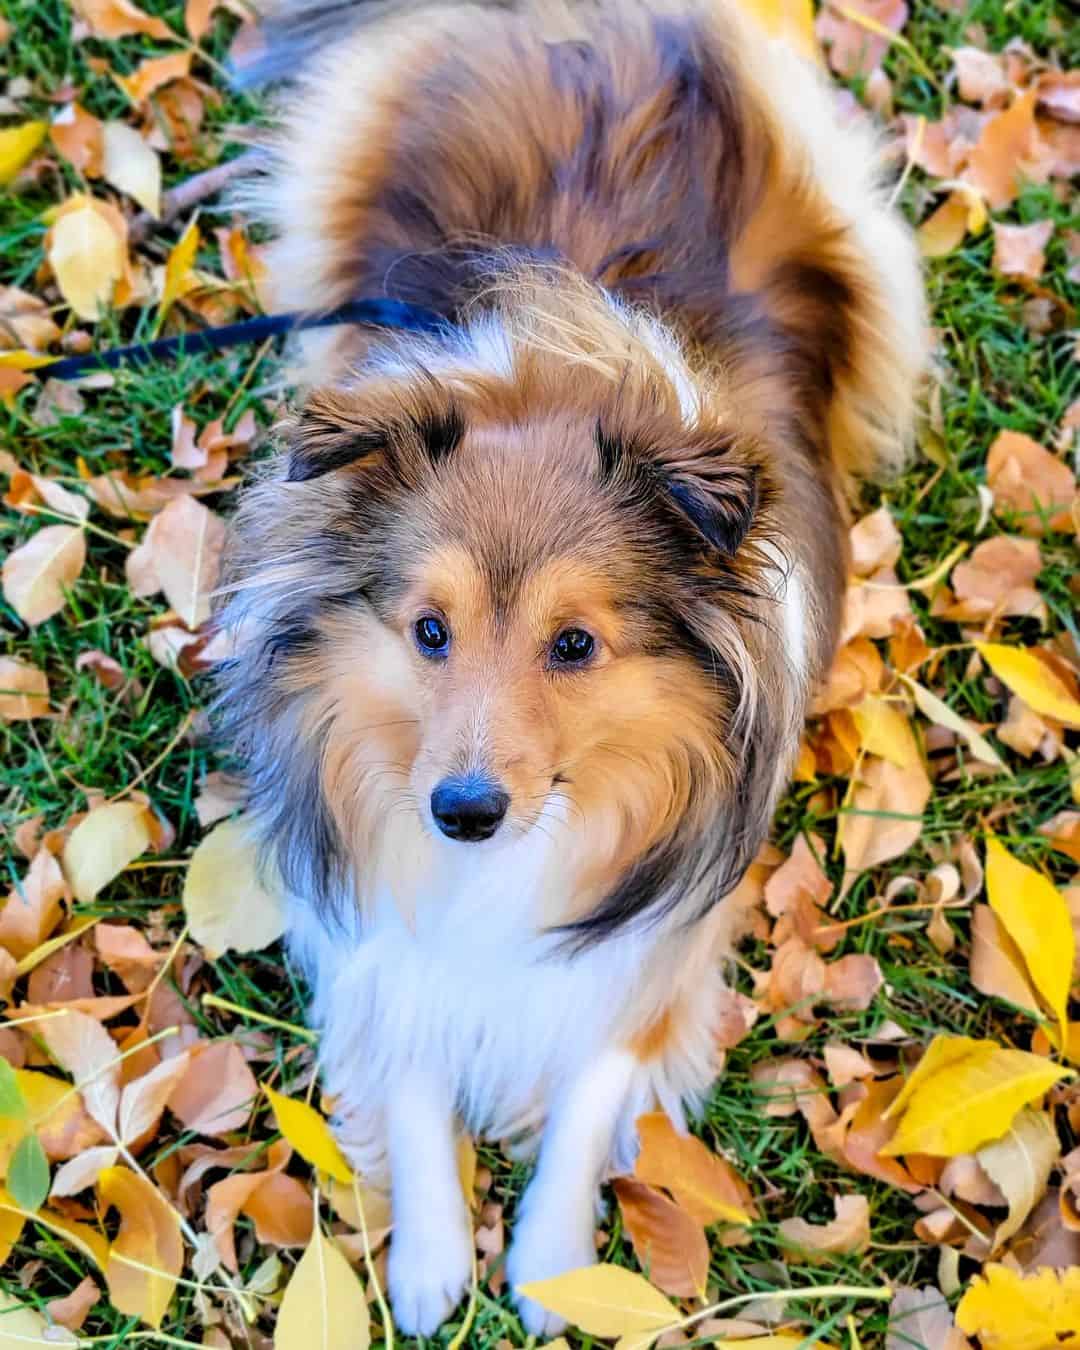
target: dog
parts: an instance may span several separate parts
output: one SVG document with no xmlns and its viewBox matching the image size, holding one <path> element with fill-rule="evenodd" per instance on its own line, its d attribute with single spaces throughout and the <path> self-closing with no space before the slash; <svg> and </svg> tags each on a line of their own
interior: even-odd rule
<svg viewBox="0 0 1080 1350">
<path fill-rule="evenodd" d="M 235 657 L 221 675 L 218 723 L 250 779 L 252 827 L 289 897 L 289 948 L 310 980 L 324 1081 L 344 1151 L 369 1180 L 390 1179 L 394 1219 L 387 1277 L 397 1324 L 407 1333 L 430 1334 L 454 1309 L 471 1275 L 472 1237 L 455 1161 L 458 1129 L 539 1147 L 535 1172 L 518 1209 L 506 1268 L 513 1288 L 593 1262 L 598 1184 L 633 1163 L 638 1115 L 660 1108 L 682 1127 L 717 1077 L 716 1008 L 739 919 L 731 896 L 763 841 L 796 755 L 807 704 L 835 649 L 845 588 L 847 497 L 858 478 L 893 471 L 905 455 L 924 355 L 923 295 L 916 249 L 879 176 L 880 148 L 865 120 L 846 118 L 816 65 L 726 0 L 449 0 L 445 3 L 357 3 L 287 11 L 273 23 L 261 74 L 289 78 L 268 170 L 251 207 L 276 232 L 269 268 L 279 308 L 326 311 L 356 297 L 389 297 L 439 316 L 430 333 L 319 330 L 297 352 L 298 408 L 278 429 L 279 450 L 238 510 L 223 623 L 235 634 Z M 550 1335 L 560 1321 L 519 1294 L 523 1326 Z"/>
</svg>

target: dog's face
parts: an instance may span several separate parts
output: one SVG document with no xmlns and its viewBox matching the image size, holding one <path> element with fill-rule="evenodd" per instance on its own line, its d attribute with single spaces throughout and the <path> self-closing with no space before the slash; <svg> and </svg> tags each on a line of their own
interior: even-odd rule
<svg viewBox="0 0 1080 1350">
<path fill-rule="evenodd" d="M 278 745 L 273 793 L 307 803 L 316 792 L 325 825 L 307 827 L 307 847 L 337 850 L 362 863 L 391 831 L 397 848 L 494 850 L 537 830 L 583 860 L 558 922 L 577 921 L 634 866 L 705 819 L 732 787 L 738 768 L 731 735 L 755 678 L 742 633 L 760 559 L 745 537 L 758 521 L 767 489 L 756 461 L 730 430 L 701 420 L 689 430 L 675 390 L 653 381 L 619 384 L 586 369 L 554 389 L 547 380 L 456 380 L 372 378 L 350 391 L 316 393 L 290 430 L 286 478 L 253 493 L 241 528 L 250 549 L 259 494 L 273 493 L 273 519 L 262 520 L 253 581 L 276 596 L 258 697 L 277 710 L 262 718 Z"/>
</svg>

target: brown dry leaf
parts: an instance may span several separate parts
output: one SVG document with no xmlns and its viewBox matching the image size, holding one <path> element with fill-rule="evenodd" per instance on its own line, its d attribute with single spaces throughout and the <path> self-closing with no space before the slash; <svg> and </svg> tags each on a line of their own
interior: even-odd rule
<svg viewBox="0 0 1080 1350">
<path fill-rule="evenodd" d="M 189 1051 L 181 1051 L 178 1055 L 162 1061 L 153 1069 L 125 1086 L 120 1098 L 118 1114 L 118 1131 L 121 1142 L 130 1147 L 154 1133 L 175 1087 L 188 1070 L 190 1058 Z"/>
<path fill-rule="evenodd" d="M 8 492 L 2 497 L 5 504 L 22 513 L 30 515 L 42 514 L 37 508 L 45 507 L 57 515 L 70 518 L 67 523 L 73 524 L 86 520 L 89 513 L 89 504 L 84 497 L 68 490 L 54 480 L 16 468 L 11 476 Z"/>
<path fill-rule="evenodd" d="M 50 128 L 50 137 L 59 154 L 79 172 L 88 178 L 100 177 L 102 172 L 104 148 L 103 125 L 99 119 L 85 109 L 76 101 L 66 105 L 54 115 Z"/>
<path fill-rule="evenodd" d="M 124 688 L 127 682 L 127 677 L 121 665 L 112 657 L 97 649 L 81 651 L 75 662 L 77 670 L 90 670 L 100 684 L 111 692 Z M 133 687 L 137 695 L 142 686 L 136 681 Z"/>
<path fill-rule="evenodd" d="M 1075 70 L 1067 71 L 1050 70 L 1042 73 L 1036 83 L 1040 107 L 1062 123 L 1080 123 L 1080 71 Z"/>
<path fill-rule="evenodd" d="M 816 717 L 837 709 L 856 706 L 869 694 L 880 689 L 884 679 L 885 667 L 878 649 L 867 638 L 857 638 L 838 650 L 825 685 L 816 696 L 811 712 Z"/>
<path fill-rule="evenodd" d="M 20 721 L 49 716 L 49 685 L 46 673 L 34 665 L 14 657 L 2 656 L 0 660 L 0 721 Z"/>
<path fill-rule="evenodd" d="M 164 958 L 151 947 L 142 932 L 129 925 L 100 923 L 94 929 L 94 941 L 97 952 L 106 966 L 118 976 L 130 994 L 138 994 L 146 990 L 153 981 Z"/>
<path fill-rule="evenodd" d="M 882 639 L 890 637 L 897 628 L 912 617 L 910 601 L 906 588 L 899 583 L 895 572 L 890 566 L 876 569 L 866 580 L 854 580 L 849 585 L 845 598 L 845 608 L 840 640 L 842 645 L 858 637 Z"/>
<path fill-rule="evenodd" d="M 968 558 L 958 563 L 953 570 L 950 582 L 957 602 L 943 611 L 942 616 L 955 621 L 978 621 L 990 617 L 1032 617 L 1044 623 L 1047 615 L 1046 606 L 1035 584 L 1043 564 L 1038 540 L 1008 536 L 999 536 L 980 543 Z"/>
<path fill-rule="evenodd" d="M 22 882 L 8 896 L 0 912 L 0 945 L 18 961 L 38 948 L 60 923 L 64 915 L 63 902 L 71 897 L 68 887 L 56 858 L 46 848 L 39 848 Z"/>
<path fill-rule="evenodd" d="M 953 49 L 952 56 L 957 78 L 957 86 L 960 98 L 969 103 L 977 103 L 985 107 L 1001 107 L 1008 101 L 1011 85 L 1000 53 L 992 53 L 976 47 L 965 46 Z"/>
<path fill-rule="evenodd" d="M 762 1062 L 752 1068 L 751 1077 L 755 1091 L 764 1101 L 763 1111 L 766 1116 L 782 1118 L 800 1113 L 809 1127 L 818 1148 L 831 1155 L 835 1152 L 830 1133 L 837 1125 L 837 1115 L 830 1101 L 827 1085 L 815 1068 L 806 1061 L 789 1058 Z"/>
<path fill-rule="evenodd" d="M 972 911 L 972 942 L 970 958 L 970 977 L 975 988 L 989 997 L 999 997 L 1036 1014 L 1040 1012 L 1038 1001 L 1028 979 L 1022 956 L 988 905 L 975 905 Z"/>
<path fill-rule="evenodd" d="M 142 1176 L 125 1167 L 112 1167 L 102 1173 L 98 1185 L 102 1209 L 116 1208 L 120 1214 L 120 1228 L 109 1250 L 109 1257 L 104 1271 L 112 1305 L 121 1312 L 136 1316 L 155 1329 L 159 1328 L 171 1301 L 183 1265 L 184 1255 L 178 1217 L 155 1187 Z M 127 1264 L 125 1257 L 138 1264 Z"/>
<path fill-rule="evenodd" d="M 45 1311 L 52 1322 L 74 1332 L 80 1330 L 86 1318 L 99 1301 L 101 1296 L 100 1289 L 92 1277 L 87 1276 L 67 1296 L 50 1300 L 45 1306 Z"/>
<path fill-rule="evenodd" d="M 678 1134 L 665 1112 L 643 1115 L 637 1121 L 641 1146 L 635 1168 L 635 1176 L 638 1181 L 668 1190 L 679 1205 L 698 1221 L 707 1225 L 719 1222 L 747 1225 L 757 1214 L 747 1186 L 727 1162 L 713 1153 L 695 1136 Z"/>
<path fill-rule="evenodd" d="M 841 939 L 842 930 L 830 921 L 823 910 L 833 895 L 833 887 L 818 860 L 825 856 L 825 846 L 819 837 L 800 835 L 795 841 L 790 855 L 772 874 L 765 883 L 764 898 L 767 912 L 778 920 L 771 937 L 774 944 L 781 944 L 794 935 L 823 952 L 831 951 Z"/>
<path fill-rule="evenodd" d="M 987 121 L 963 171 L 962 178 L 985 198 L 991 209 L 999 210 L 1009 205 L 1017 196 L 1022 179 L 1029 178 L 1038 180 L 1045 176 L 1041 163 L 1046 155 L 1035 120 L 1036 90 L 1030 90 L 1017 96 L 1009 108 L 996 114 Z"/>
<path fill-rule="evenodd" d="M 86 23 L 94 37 L 110 39 L 140 34 L 155 38 L 169 40 L 176 36 L 163 20 L 146 14 L 129 0 L 72 0 L 72 7 L 76 15 Z"/>
<path fill-rule="evenodd" d="M 884 1350 L 971 1350 L 970 1342 L 956 1326 L 947 1302 L 940 1290 L 932 1287 L 917 1288 L 908 1286 L 897 1286 L 889 1307 L 889 1327 Z"/>
<path fill-rule="evenodd" d="M 199 496 L 233 487 L 238 480 L 228 479 L 212 484 L 203 484 L 190 479 L 142 477 L 114 471 L 103 475 L 86 477 L 84 485 L 97 504 L 110 515 L 119 520 L 149 519 L 174 501 L 186 496 Z"/>
<path fill-rule="evenodd" d="M 994 242 L 993 267 L 1000 275 L 1035 282 L 1041 277 L 1046 263 L 1046 248 L 1054 231 L 1054 222 L 1049 219 L 1026 225 L 1011 225 L 998 222 L 993 222 Z"/>
<path fill-rule="evenodd" d="M 881 1154 L 895 1133 L 896 1122 L 883 1116 L 902 1088 L 903 1079 L 897 1076 L 890 1079 L 868 1081 L 855 1085 L 850 1090 L 859 1094 L 839 1144 L 840 1153 L 848 1165 L 858 1172 L 876 1177 L 907 1192 L 919 1192 L 923 1187 L 898 1160 Z"/>
<path fill-rule="evenodd" d="M 709 1267 L 709 1251 L 703 1226 L 678 1205 L 647 1184 L 623 1176 L 613 1183 L 625 1229 L 629 1233 L 639 1265 L 654 1285 L 667 1294 L 682 1297 L 704 1297 Z"/>
<path fill-rule="evenodd" d="M 870 1242 L 869 1203 L 863 1194 L 835 1196 L 833 1202 L 836 1218 L 822 1225 L 810 1223 L 800 1218 L 783 1219 L 778 1226 L 778 1233 L 782 1242 L 794 1250 L 788 1253 L 788 1260 L 804 1260 L 812 1264 L 826 1263 L 830 1255 L 864 1251 Z"/>
<path fill-rule="evenodd" d="M 173 1091 L 169 1101 L 170 1110 L 194 1133 L 216 1137 L 245 1126 L 258 1093 L 258 1085 L 238 1045 L 227 1040 L 192 1047 L 190 1066 L 186 1074 Z"/>
<path fill-rule="evenodd" d="M 824 998 L 836 1009 L 843 1011 L 866 1011 L 884 982 L 877 959 L 868 954 L 851 953 L 825 966 Z"/>
<path fill-rule="evenodd" d="M 52 525 L 40 530 L 25 543 L 9 553 L 3 564 L 3 595 L 22 620 L 32 628 L 46 621 L 62 609 L 66 601 L 66 591 L 72 587 L 81 574 L 86 560 L 85 535 L 80 528 L 67 525 Z"/>
<path fill-rule="evenodd" d="M 908 19 L 908 8 L 904 0 L 849 0 L 847 4 L 824 4 L 816 19 L 815 28 L 818 39 L 827 50 L 829 63 L 832 70 L 845 79 L 870 75 L 881 63 L 889 44 L 881 29 L 900 32 Z M 861 24 L 852 16 L 865 16 L 873 27 Z"/>
<path fill-rule="evenodd" d="M 16 1076 L 31 1118 L 44 1122 L 38 1127 L 38 1135 L 49 1161 L 61 1162 L 80 1155 L 88 1149 L 101 1143 L 107 1136 L 86 1110 L 80 1095 L 71 1093 L 68 1083 L 53 1074 L 31 1070 L 18 1070 Z"/>
<path fill-rule="evenodd" d="M 1062 811 L 1038 827 L 1038 832 L 1048 838 L 1053 848 L 1067 855 L 1080 866 L 1080 811 Z"/>
<path fill-rule="evenodd" d="M 880 507 L 857 522 L 850 530 L 851 566 L 857 576 L 867 576 L 883 567 L 891 567 L 897 562 L 901 554 L 903 543 L 902 538 L 887 507 Z"/>
<path fill-rule="evenodd" d="M 172 432 L 170 457 L 172 465 L 176 468 L 192 470 L 205 466 L 208 457 L 207 453 L 196 441 L 196 423 L 185 414 L 182 404 L 176 404 L 172 410 L 171 417 L 171 426 Z"/>
<path fill-rule="evenodd" d="M 838 837 L 845 856 L 844 893 L 860 873 L 900 856 L 916 843 L 922 831 L 922 814 L 931 792 L 931 784 L 920 758 L 903 769 L 883 759 L 869 757 L 864 762 L 849 802 L 840 819 Z"/>
<path fill-rule="evenodd" d="M 131 76 L 115 76 L 116 80 L 135 106 L 139 107 L 157 90 L 174 80 L 185 77 L 189 74 L 193 52 L 189 49 L 144 60 Z"/>
<path fill-rule="evenodd" d="M 1004 430 L 999 433 L 989 450 L 987 462 L 987 479 L 994 496 L 995 511 L 1005 507 L 1017 515 L 1024 534 L 1041 535 L 1049 528 L 1068 532 L 1072 529 L 1071 506 L 1076 493 L 1076 479 L 1069 466 L 1031 438 L 1019 432 Z"/>
<path fill-rule="evenodd" d="M 726 988 L 721 993 L 714 1011 L 717 1045 L 722 1049 L 729 1049 L 739 1044 L 754 1026 L 759 1016 L 759 1011 L 752 999 L 738 991 Z"/>
<path fill-rule="evenodd" d="M 830 1083 L 835 1088 L 842 1088 L 852 1082 L 874 1077 L 876 1073 L 875 1066 L 860 1052 L 853 1047 L 830 1041 L 824 1048 L 823 1054 Z"/>
<path fill-rule="evenodd" d="M 198 628 L 210 616 L 210 595 L 217 582 L 225 539 L 225 525 L 222 519 L 188 494 L 169 503 L 152 521 L 142 546 L 129 557 L 128 576 L 137 595 L 145 595 L 161 588 L 169 603 L 190 630 Z"/>
<path fill-rule="evenodd" d="M 285 1140 L 279 1140 L 268 1149 L 266 1170 L 230 1176 L 212 1185 L 207 1191 L 206 1224 L 222 1262 L 230 1271 L 237 1271 L 237 1261 L 233 1227 L 238 1214 L 245 1213 L 255 1221 L 259 1240 L 286 1247 L 304 1245 L 311 1239 L 313 1212 L 309 1194 L 301 1182 L 283 1173 L 293 1151 Z"/>
<path fill-rule="evenodd" d="M 1045 1194 L 1050 1174 L 1060 1156 L 1061 1146 L 1050 1114 L 1027 1108 L 1019 1114 L 1006 1134 L 981 1148 L 976 1155 L 979 1163 L 1005 1196 L 1008 1206 L 1008 1215 L 998 1228 L 994 1241 L 995 1250 L 1000 1249 L 1017 1233 Z"/>
<path fill-rule="evenodd" d="M 120 1152 L 115 1145 L 100 1145 L 83 1150 L 62 1165 L 53 1176 L 49 1197 L 62 1199 L 75 1196 L 87 1188 L 96 1184 L 101 1172 L 115 1165 Z"/>
</svg>

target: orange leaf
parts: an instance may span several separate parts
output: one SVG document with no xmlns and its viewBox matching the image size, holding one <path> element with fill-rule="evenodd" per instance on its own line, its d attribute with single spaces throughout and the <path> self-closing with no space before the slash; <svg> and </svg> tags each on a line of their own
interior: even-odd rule
<svg viewBox="0 0 1080 1350">
<path fill-rule="evenodd" d="M 104 1272 L 113 1306 L 121 1312 L 138 1317 L 155 1329 L 159 1328 L 171 1301 L 183 1263 L 183 1248 L 178 1217 L 154 1186 L 141 1175 L 125 1167 L 117 1166 L 103 1171 L 97 1184 L 103 1209 L 116 1208 L 120 1214 L 120 1229 L 110 1248 Z"/>
<path fill-rule="evenodd" d="M 193 1047 L 189 1070 L 174 1090 L 169 1100 L 170 1109 L 191 1131 L 210 1136 L 220 1136 L 242 1127 L 248 1119 L 259 1088 L 239 1046 L 226 1040 Z"/>
<path fill-rule="evenodd" d="M 613 1183 L 624 1225 L 630 1236 L 638 1262 L 653 1284 L 667 1294 L 683 1297 L 704 1296 L 709 1266 L 709 1251 L 702 1223 L 659 1192 L 637 1180 L 622 1176 Z"/>
<path fill-rule="evenodd" d="M 86 111 L 77 101 L 64 106 L 55 116 L 49 130 L 50 137 L 58 152 L 79 172 L 89 178 L 100 177 L 102 172 L 104 147 L 103 124 L 97 117 Z"/>
<path fill-rule="evenodd" d="M 182 78 L 189 75 L 193 52 L 187 50 L 161 57 L 145 59 L 130 76 L 116 76 L 116 81 L 136 106 L 141 106 L 155 91 L 174 80 Z"/>
<path fill-rule="evenodd" d="M 72 7 L 79 18 L 86 22 L 95 37 L 110 39 L 139 34 L 167 40 L 176 36 L 163 20 L 146 14 L 129 0 L 72 0 Z"/>
<path fill-rule="evenodd" d="M 746 1185 L 727 1162 L 714 1154 L 695 1136 L 678 1134 L 666 1113 L 654 1113 L 641 1116 L 637 1122 L 641 1145 L 634 1174 L 639 1181 L 667 1189 L 686 1212 L 703 1224 L 720 1222 L 743 1225 L 750 1223 L 757 1214 Z"/>
<path fill-rule="evenodd" d="M 49 715 L 49 685 L 46 673 L 34 665 L 13 657 L 0 657 L 0 721 L 28 720 Z"/>
<path fill-rule="evenodd" d="M 990 448 L 987 460 L 987 481 L 994 495 L 995 512 L 1007 507 L 1019 517 L 1020 527 L 1025 534 L 1041 535 L 1049 528 L 1068 532 L 1072 527 L 1070 510 L 1076 491 L 1076 479 L 1070 467 L 1030 437 L 1019 432 L 1004 430 L 999 433 Z"/>
<path fill-rule="evenodd" d="M 1035 121 L 1037 92 L 1033 89 L 1020 95 L 1008 109 L 992 117 L 984 127 L 962 177 L 986 199 L 992 209 L 999 210 L 1009 205 L 1018 194 L 1021 177 L 1032 175 L 1039 148 L 1039 136 Z"/>
</svg>

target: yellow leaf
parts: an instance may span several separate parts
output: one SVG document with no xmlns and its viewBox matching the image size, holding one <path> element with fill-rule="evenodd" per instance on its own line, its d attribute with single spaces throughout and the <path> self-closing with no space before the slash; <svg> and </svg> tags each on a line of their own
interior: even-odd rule
<svg viewBox="0 0 1080 1350">
<path fill-rule="evenodd" d="M 297 1265 L 286 1289 L 278 1314 L 273 1344 L 275 1350 L 366 1350 L 370 1340 L 370 1320 L 363 1287 L 339 1249 L 316 1228 L 311 1241 Z"/>
<path fill-rule="evenodd" d="M 20 977 L 30 972 L 56 951 L 76 939 L 89 928 L 100 921 L 101 915 L 82 915 L 71 920 L 63 932 L 51 938 L 37 947 L 20 960 L 16 968 L 16 976 Z"/>
<path fill-rule="evenodd" d="M 161 300 L 159 321 L 165 317 L 172 305 L 198 283 L 193 277 L 192 272 L 201 239 L 199 229 L 193 220 L 186 228 L 170 252 L 166 264 L 164 286 Z"/>
<path fill-rule="evenodd" d="M 549 1279 L 518 1286 L 517 1292 L 562 1317 L 579 1329 L 592 1336 L 613 1337 L 645 1332 L 659 1333 L 680 1319 L 678 1310 L 640 1275 L 610 1264 L 595 1264 Z"/>
<path fill-rule="evenodd" d="M 62 857 L 65 874 L 78 900 L 84 903 L 92 902 L 99 892 L 150 846 L 154 836 L 148 806 L 136 801 L 108 803 L 94 810 L 75 828 L 65 845 Z"/>
<path fill-rule="evenodd" d="M 2 575 L 3 595 L 22 620 L 33 628 L 59 613 L 66 603 L 66 593 L 80 576 L 86 560 L 85 534 L 78 526 L 54 525 L 42 529 L 8 555 L 3 564 Z"/>
<path fill-rule="evenodd" d="M 918 228 L 916 235 L 922 257 L 935 258 L 948 255 L 962 243 L 967 233 L 969 214 L 968 206 L 960 194 L 953 191 Z"/>
<path fill-rule="evenodd" d="M 1025 1276 L 1001 1264 L 988 1264 L 974 1280 L 956 1308 L 956 1324 L 967 1334 L 977 1334 L 984 1350 L 1043 1350 L 1080 1347 L 1080 1267 L 1071 1267 L 1059 1272 L 1045 1267 Z"/>
<path fill-rule="evenodd" d="M 1068 908 L 1063 897 L 1046 877 L 1013 857 L 994 836 L 987 838 L 986 885 L 990 906 L 1021 953 L 1034 985 L 1058 1020 L 1061 1036 L 1066 1035 L 1067 1005 L 1075 953 L 1075 938 Z"/>
<path fill-rule="evenodd" d="M 75 1344 L 79 1340 L 74 1334 L 66 1329 L 47 1324 L 43 1315 L 34 1308 L 20 1303 L 6 1293 L 0 1293 L 0 1350 L 25 1350 L 26 1345 Z"/>
<path fill-rule="evenodd" d="M 135 128 L 121 121 L 108 121 L 103 126 L 103 176 L 110 185 L 133 198 L 142 207 L 156 219 L 160 214 L 161 181 L 162 177 L 161 164 L 157 153 L 144 139 Z"/>
<path fill-rule="evenodd" d="M 0 184 L 6 184 L 14 178 L 30 158 L 43 140 L 48 130 L 47 122 L 33 121 L 0 130 Z"/>
<path fill-rule="evenodd" d="M 897 672 L 897 677 L 912 693 L 919 711 L 930 721 L 954 732 L 964 740 L 974 758 L 981 762 L 1000 768 L 1009 775 L 1010 771 L 991 744 L 981 735 L 970 721 L 955 712 L 933 693 L 905 674 Z"/>
<path fill-rule="evenodd" d="M 15 1243 L 19 1240 L 27 1218 L 14 1203 L 5 1187 L 0 1186 L 0 1266 L 7 1262 Z"/>
<path fill-rule="evenodd" d="M 308 1162 L 319 1171 L 329 1174 L 334 1180 L 346 1185 L 352 1185 L 353 1172 L 332 1135 L 328 1123 L 313 1107 L 299 1100 L 286 1097 L 264 1085 L 280 1131 L 291 1146 Z"/>
<path fill-rule="evenodd" d="M 887 1115 L 901 1113 L 897 1132 L 880 1153 L 889 1156 L 921 1152 L 942 1158 L 971 1152 L 1007 1133 L 1019 1111 L 1072 1072 L 1026 1051 L 1004 1049 L 992 1042 L 938 1036 Z"/>
<path fill-rule="evenodd" d="M 284 930 L 284 910 L 281 895 L 265 890 L 260 879 L 256 846 L 251 834 L 250 822 L 240 817 L 219 823 L 200 843 L 191 857 L 184 884 L 183 904 L 192 936 L 213 958 L 229 950 L 244 952 L 262 949 L 277 940 Z"/>
<path fill-rule="evenodd" d="M 80 319 L 91 321 L 98 319 L 111 300 L 117 283 L 124 277 L 126 269 L 126 244 L 104 213 L 98 210 L 92 200 L 84 197 L 74 208 L 61 211 L 51 229 L 47 256 L 63 298 Z"/>
<path fill-rule="evenodd" d="M 1080 727 L 1080 703 L 1072 697 L 1064 683 L 1029 650 L 995 643 L 977 642 L 973 645 L 1000 680 L 1035 712 L 1074 727 Z"/>
<path fill-rule="evenodd" d="M 171 1301 L 184 1260 L 179 1217 L 153 1185 L 141 1175 L 125 1167 L 106 1168 L 99 1176 L 98 1191 L 103 1209 L 115 1207 L 121 1215 L 119 1233 L 110 1248 L 104 1272 L 112 1304 L 121 1312 L 136 1316 L 155 1329 L 159 1328 Z"/>
<path fill-rule="evenodd" d="M 852 711 L 863 749 L 869 753 L 880 756 L 902 769 L 918 762 L 919 754 L 907 719 L 897 707 L 882 697 L 870 694 L 866 696 Z"/>
</svg>

